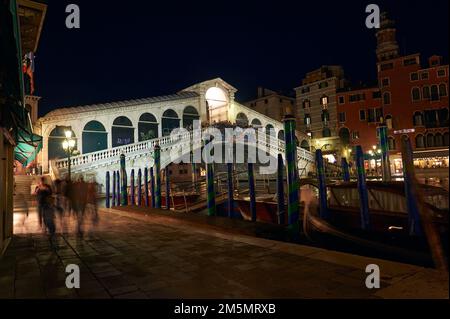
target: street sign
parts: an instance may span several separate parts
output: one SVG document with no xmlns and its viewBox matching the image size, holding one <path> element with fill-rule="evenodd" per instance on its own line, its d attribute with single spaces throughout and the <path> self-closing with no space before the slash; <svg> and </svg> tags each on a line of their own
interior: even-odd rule
<svg viewBox="0 0 450 319">
<path fill-rule="evenodd" d="M 395 131 L 394 132 L 395 135 L 407 134 L 411 133 L 415 133 L 415 129 L 405 129 L 401 130 Z"/>
</svg>

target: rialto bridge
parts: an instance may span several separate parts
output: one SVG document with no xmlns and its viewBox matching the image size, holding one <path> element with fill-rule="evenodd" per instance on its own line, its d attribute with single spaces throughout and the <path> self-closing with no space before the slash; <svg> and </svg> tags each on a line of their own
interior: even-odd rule
<svg viewBox="0 0 450 319">
<path fill-rule="evenodd" d="M 99 183 L 103 183 L 105 172 L 119 169 L 120 154 L 126 154 L 128 169 L 153 166 L 153 148 L 158 143 L 162 149 L 162 167 L 170 164 L 170 158 L 166 153 L 174 147 L 179 147 L 184 143 L 192 143 L 192 133 L 185 134 L 175 142 L 170 136 L 172 131 L 177 128 L 191 129 L 195 120 L 210 124 L 222 122 L 229 122 L 241 127 L 259 128 L 276 135 L 277 144 L 269 147 L 271 155 L 275 157 L 280 153 L 284 153 L 284 137 L 283 124 L 236 102 L 235 97 L 236 89 L 221 79 L 219 78 L 191 86 L 173 95 L 111 103 L 56 109 L 37 121 L 37 130 L 43 138 L 43 148 L 37 159 L 44 172 L 57 177 L 67 173 L 68 163 L 67 154 L 62 145 L 65 138 L 66 131 L 70 130 L 76 142 L 77 155 L 71 157 L 71 170 L 73 174 L 82 174 L 88 177 L 95 177 Z M 314 156 L 308 150 L 298 147 L 298 166 L 304 175 L 314 168 Z M 309 145 L 309 138 L 297 131 L 297 142 L 299 146 Z"/>
</svg>

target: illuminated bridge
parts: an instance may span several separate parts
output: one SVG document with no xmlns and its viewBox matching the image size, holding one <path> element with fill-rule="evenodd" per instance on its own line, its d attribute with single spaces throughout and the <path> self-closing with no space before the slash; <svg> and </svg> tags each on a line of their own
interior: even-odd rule
<svg viewBox="0 0 450 319">
<path fill-rule="evenodd" d="M 96 178 L 98 183 L 104 184 L 105 172 L 119 170 L 120 154 L 126 154 L 127 170 L 151 167 L 153 163 L 154 148 L 157 144 L 162 148 L 161 157 L 161 168 L 169 165 L 173 159 L 170 154 L 194 143 L 192 130 L 194 121 L 199 120 L 204 124 L 225 123 L 231 126 L 260 129 L 269 136 L 252 141 L 255 147 L 264 149 L 275 158 L 280 154 L 284 155 L 284 125 L 235 101 L 236 88 L 218 78 L 191 86 L 173 95 L 128 101 L 58 109 L 39 119 L 38 126 L 44 141 L 44 148 L 38 158 L 44 172 L 56 177 L 62 177 L 67 173 L 69 162 L 63 143 L 66 131 L 71 131 L 77 153 L 70 158 L 71 172 L 77 175 L 81 174 L 86 178 Z M 314 170 L 314 155 L 307 150 L 299 147 L 297 151 L 299 175 L 307 176 L 309 172 Z M 309 145 L 309 137 L 297 131 L 297 145 Z M 187 129 L 175 138 L 171 133 L 178 128 Z"/>
</svg>

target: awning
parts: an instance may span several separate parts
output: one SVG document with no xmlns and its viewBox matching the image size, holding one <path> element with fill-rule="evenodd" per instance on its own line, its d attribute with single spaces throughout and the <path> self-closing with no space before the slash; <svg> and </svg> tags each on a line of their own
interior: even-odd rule
<svg viewBox="0 0 450 319">
<path fill-rule="evenodd" d="M 30 133 L 23 129 L 19 128 L 17 134 L 16 141 L 17 139 L 17 145 L 15 149 L 15 159 L 21 163 L 25 167 L 27 166 L 35 160 L 37 155 L 42 148 L 42 137 L 36 134 Z"/>
<path fill-rule="evenodd" d="M 439 157 L 449 157 L 449 149 L 443 149 L 439 150 L 435 150 L 425 151 L 414 152 L 413 157 L 415 159 L 423 159 Z"/>
</svg>

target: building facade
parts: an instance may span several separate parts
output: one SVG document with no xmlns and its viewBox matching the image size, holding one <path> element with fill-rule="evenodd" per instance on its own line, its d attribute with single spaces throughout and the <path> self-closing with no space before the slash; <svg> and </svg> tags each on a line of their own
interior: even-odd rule
<svg viewBox="0 0 450 319">
<path fill-rule="evenodd" d="M 14 178 L 14 172 L 17 165 L 27 166 L 37 153 L 39 149 L 39 138 L 33 134 L 31 118 L 37 118 L 37 110 L 33 110 L 31 105 L 27 108 L 27 96 L 32 96 L 34 92 L 34 83 L 33 74 L 34 68 L 33 61 L 34 53 L 37 49 L 38 44 L 47 6 L 41 2 L 25 0 L 0 0 L 0 7 L 0 255 L 4 252 L 13 234 L 13 217 L 15 185 Z"/>
<path fill-rule="evenodd" d="M 338 131 L 337 98 L 337 92 L 345 86 L 344 70 L 341 66 L 322 66 L 322 67 L 307 74 L 302 82 L 302 86 L 295 88 L 296 96 L 296 116 L 299 129 L 310 137 L 309 143 L 300 146 L 311 150 L 322 149 L 325 155 L 331 162 L 335 162 L 337 156 L 340 151 L 340 143 Z"/>
<path fill-rule="evenodd" d="M 251 101 L 244 103 L 247 107 L 251 108 L 256 111 L 269 117 L 281 122 L 287 114 L 293 114 L 294 110 L 295 102 L 295 98 L 287 96 L 265 88 L 259 87 L 258 92 L 257 98 Z"/>
<path fill-rule="evenodd" d="M 407 136 L 411 141 L 414 151 L 415 165 L 419 176 L 448 175 L 448 158 L 449 136 L 448 128 L 449 122 L 448 95 L 448 65 L 442 64 L 442 57 L 436 56 L 429 57 L 426 67 L 422 63 L 420 54 L 401 56 L 396 39 L 396 30 L 393 22 L 384 15 L 381 28 L 377 33 L 377 61 L 378 86 L 373 88 L 341 90 L 337 95 L 339 126 L 341 140 L 350 147 L 361 144 L 367 156 L 366 168 L 370 170 L 377 169 L 377 154 L 372 150 L 380 148 L 376 128 L 383 123 L 388 127 L 391 173 L 395 176 L 402 176 L 401 141 L 403 136 Z"/>
</svg>

